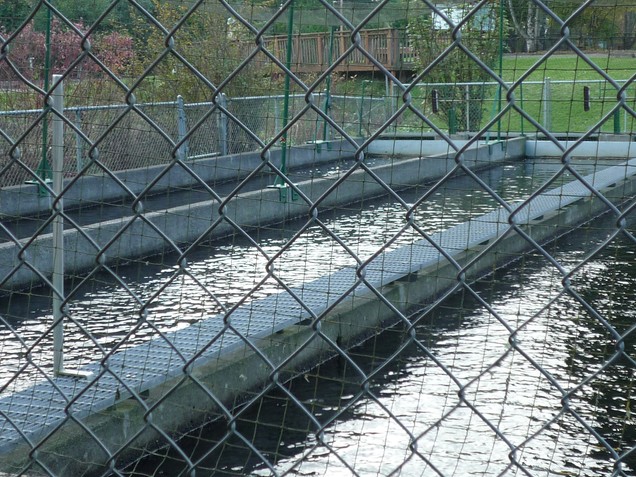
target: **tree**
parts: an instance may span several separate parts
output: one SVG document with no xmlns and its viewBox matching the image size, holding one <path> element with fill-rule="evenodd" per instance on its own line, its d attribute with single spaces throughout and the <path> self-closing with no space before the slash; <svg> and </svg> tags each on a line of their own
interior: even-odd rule
<svg viewBox="0 0 636 477">
<path fill-rule="evenodd" d="M 485 86 L 479 84 L 467 86 L 456 84 L 470 82 L 484 82 L 492 79 L 484 68 L 458 47 L 454 47 L 450 53 L 427 73 L 422 80 L 431 83 L 445 83 L 445 87 L 437 89 L 439 96 L 439 114 L 448 121 L 454 115 L 458 125 L 468 125 L 469 130 L 479 130 L 483 111 L 482 102 L 485 95 Z M 500 22 L 499 3 L 494 0 L 484 5 L 480 10 L 472 12 L 470 6 L 466 4 L 452 7 L 444 13 L 453 20 L 458 21 L 470 15 L 469 19 L 461 29 L 461 44 L 473 53 L 484 63 L 491 68 L 495 67 L 499 52 L 499 28 Z M 450 27 L 439 16 L 425 15 L 412 20 L 408 26 L 409 41 L 417 55 L 416 63 L 421 70 L 426 68 L 436 60 L 452 42 Z M 466 101 L 467 90 L 471 101 Z M 507 25 L 502 25 L 505 31 Z"/>
<path fill-rule="evenodd" d="M 629 49 L 633 47 L 636 42 L 636 9 L 631 9 L 625 12 L 622 32 L 623 44 L 623 49 Z"/>
<path fill-rule="evenodd" d="M 539 51 L 541 38 L 545 36 L 548 28 L 546 14 L 536 3 L 531 0 L 507 0 L 508 6 L 508 13 L 510 20 L 516 31 L 525 41 L 526 51 L 529 53 Z"/>
<path fill-rule="evenodd" d="M 140 73 L 159 57 L 163 58 L 153 69 L 148 79 L 156 84 L 157 88 L 150 92 L 155 99 L 173 99 L 179 93 L 188 101 L 200 101 L 208 99 L 213 91 L 187 66 L 186 62 L 193 66 L 196 70 L 215 86 L 220 84 L 237 68 L 247 55 L 245 32 L 240 24 L 221 11 L 204 8 L 199 8 L 191 15 L 186 18 L 187 6 L 182 4 L 177 5 L 157 0 L 153 0 L 156 17 L 167 30 L 178 26 L 172 38 L 174 45 L 173 51 L 164 56 L 166 49 L 166 39 L 164 33 L 154 27 L 144 44 L 138 46 L 140 51 L 138 69 Z M 263 66 L 254 59 L 249 65 L 241 70 L 224 89 L 225 94 L 245 94 L 247 88 L 252 92 L 263 75 Z"/>
<path fill-rule="evenodd" d="M 603 6 L 603 0 L 598 0 L 592 4 L 586 5 L 584 9 L 580 9 L 580 2 L 572 0 L 567 0 L 556 4 L 551 8 L 562 20 L 567 22 L 570 33 L 572 39 L 577 41 L 577 46 L 584 48 L 595 48 L 605 45 L 612 45 L 619 36 L 619 26 L 617 20 L 617 12 L 616 0 L 612 0 Z M 557 24 L 555 30 L 560 30 L 561 26 Z"/>
<path fill-rule="evenodd" d="M 113 0 L 53 0 L 53 4 L 58 11 L 66 18 L 74 23 L 81 23 L 89 27 L 94 25 L 113 2 Z M 107 31 L 119 31 L 124 30 L 130 35 L 133 30 L 133 18 L 137 9 L 127 1 L 119 1 L 115 6 L 99 23 L 98 31 L 102 32 Z M 47 20 L 47 7 L 41 7 L 35 18 L 35 28 L 39 31 L 45 31 Z M 136 0 L 141 6 L 152 11 L 152 4 L 151 0 Z M 5 1 L 11 2 L 15 0 L 6 0 Z M 21 2 L 26 0 L 16 0 Z"/>
<path fill-rule="evenodd" d="M 39 80 L 43 78 L 46 52 L 45 34 L 36 30 L 32 21 L 22 27 L 9 44 L 9 51 L 8 58 L 24 77 L 31 80 Z M 92 44 L 92 53 L 114 73 L 118 75 L 123 75 L 133 60 L 133 45 L 132 38 L 119 32 L 110 32 L 92 35 L 89 39 Z M 72 64 L 82 53 L 82 37 L 62 23 L 56 17 L 51 20 L 51 46 L 50 63 L 51 73 L 59 73 L 66 72 Z M 101 70 L 97 63 L 90 59 L 86 59 L 75 68 L 70 77 L 77 80 L 85 75 L 94 76 L 101 74 Z M 1 62 L 0 67 L 0 79 L 16 79 L 15 74 L 6 62 Z M 80 32 L 88 31 L 83 23 L 79 22 L 74 25 Z M 8 37 L 11 33 L 4 31 L 0 31 L 3 37 Z"/>
<path fill-rule="evenodd" d="M 568 22 L 571 38 L 576 39 L 579 47 L 590 47 L 594 48 L 604 45 L 619 45 L 626 49 L 632 47 L 636 41 L 636 7 L 612 0 L 597 0 L 581 9 L 581 2 L 576 0 L 560 0 L 551 2 L 544 1 L 545 5 L 562 20 Z M 551 31 L 556 37 L 560 35 L 561 25 L 548 16 L 533 0 L 507 0 L 507 10 L 509 18 L 517 33 L 525 42 L 525 50 L 530 53 L 541 49 L 541 44 Z"/>
<path fill-rule="evenodd" d="M 5 31 L 13 31 L 27 18 L 32 8 L 30 2 L 27 0 L 0 0 L 0 27 Z"/>
</svg>

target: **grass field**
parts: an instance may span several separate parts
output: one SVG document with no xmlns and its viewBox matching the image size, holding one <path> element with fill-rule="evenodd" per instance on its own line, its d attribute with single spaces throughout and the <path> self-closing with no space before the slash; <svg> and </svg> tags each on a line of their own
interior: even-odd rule
<svg viewBox="0 0 636 477">
<path fill-rule="evenodd" d="M 514 88 L 515 104 L 536 121 L 552 132 L 579 134 L 592 130 L 599 132 L 625 132 L 630 133 L 634 131 L 634 118 L 623 109 L 616 116 L 610 111 L 617 105 L 617 91 L 604 77 L 585 61 L 576 55 L 555 54 L 544 61 L 541 55 L 506 55 L 503 60 L 502 76 L 509 83 L 523 78 L 523 82 Z M 629 80 L 636 72 L 636 58 L 610 56 L 606 54 L 590 54 L 590 60 L 611 78 L 622 85 L 624 80 Z M 469 104 L 471 113 L 482 117 L 481 127 L 485 126 L 490 119 L 498 111 L 499 103 L 497 99 L 498 88 L 494 85 L 483 87 L 483 99 L 474 98 L 475 91 L 482 88 L 466 88 L 471 98 L 467 103 L 462 89 L 461 102 Z M 413 96 L 418 107 L 442 129 L 448 129 L 447 119 L 432 112 L 430 97 L 432 89 L 436 89 L 444 96 L 444 88 L 438 86 L 434 88 L 423 84 L 414 89 Z M 501 131 L 533 133 L 538 129 L 517 111 L 510 111 L 501 119 Z M 398 127 L 403 130 L 431 130 L 412 113 L 407 112 Z M 366 94 L 372 94 L 376 97 L 384 95 L 384 82 L 378 81 L 365 87 Z M 627 90 L 627 105 L 634 108 L 635 88 L 632 84 Z M 589 111 L 584 110 L 584 87 L 590 90 Z M 459 131 L 467 130 L 467 124 L 456 124 Z M 503 91 L 502 106 L 506 106 L 506 91 Z M 546 82 L 550 83 L 549 92 L 545 86 Z M 349 84 L 350 94 L 355 94 Z M 358 92 L 362 89 L 358 81 Z M 524 76 L 531 69 L 531 74 Z"/>
<path fill-rule="evenodd" d="M 536 64 L 535 74 L 530 75 L 529 80 L 541 80 L 545 77 L 549 77 L 554 80 L 592 80 L 601 78 L 597 72 L 581 58 L 575 55 L 556 54 L 544 61 L 540 61 L 542 57 L 538 55 L 506 55 L 503 59 L 503 77 L 508 81 L 514 81 Z M 636 58 L 625 56 L 618 57 L 605 54 L 588 54 L 589 58 L 601 69 L 614 79 L 629 79 L 636 71 Z"/>
<path fill-rule="evenodd" d="M 580 57 L 573 55 L 555 55 L 544 61 L 539 56 L 506 56 L 503 63 L 503 76 L 508 82 L 520 79 L 533 66 L 535 71 L 526 78 L 523 83 L 550 81 L 551 111 L 551 131 L 561 133 L 582 133 L 592 129 L 608 132 L 618 131 L 623 132 L 632 132 L 634 127 L 632 116 L 622 109 L 615 118 L 610 111 L 617 103 L 617 91 L 602 75 Z M 623 85 L 622 80 L 629 80 L 636 71 L 636 58 L 628 57 L 613 57 L 598 54 L 589 56 L 591 60 L 612 79 Z M 528 84 L 515 96 L 518 102 L 523 96 L 523 109 L 540 122 L 544 123 L 544 114 L 547 104 L 542 96 L 543 85 Z M 515 122 L 521 127 L 521 116 L 517 113 L 510 113 L 502 123 L 507 125 L 507 129 L 515 130 Z M 585 112 L 583 98 L 586 85 L 590 90 L 590 110 Z M 630 86 L 627 91 L 628 104 L 634 107 L 634 87 Z M 534 130 L 528 121 L 523 121 L 524 130 Z"/>
</svg>

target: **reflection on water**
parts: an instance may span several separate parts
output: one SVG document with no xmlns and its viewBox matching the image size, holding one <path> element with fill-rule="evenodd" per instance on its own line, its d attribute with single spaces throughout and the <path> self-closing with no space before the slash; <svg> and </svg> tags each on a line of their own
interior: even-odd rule
<svg viewBox="0 0 636 477">
<path fill-rule="evenodd" d="M 328 450 L 333 448 L 359 475 L 387 475 L 401 466 L 402 475 L 477 475 L 522 474 L 509 460 L 510 446 L 519 447 L 513 458 L 537 475 L 597 475 L 611 472 L 608 455 L 577 419 L 577 415 L 603 434 L 618 452 L 634 443 L 630 404 L 633 363 L 626 357 L 633 347 L 633 340 L 625 340 L 626 353 L 617 357 L 607 369 L 601 369 L 617 351 L 612 333 L 570 295 L 563 293 L 560 274 L 543 257 L 526 256 L 517 264 L 482 281 L 473 288 L 493 308 L 490 314 L 465 292 L 419 319 L 415 342 L 407 343 L 399 358 L 381 366 L 405 339 L 400 329 L 392 329 L 352 352 L 358 366 L 373 377 L 369 393 L 361 393 L 361 376 L 343 360 L 334 360 L 289 385 L 297 399 L 325 425 L 322 445 L 316 436 L 318 431 L 296 403 L 274 393 L 242 416 L 238 431 L 258 438 L 255 444 L 282 471 L 290 468 L 306 453 L 298 475 L 348 475 L 347 467 Z M 74 290 L 68 305 L 67 360 L 77 365 L 102 357 L 102 352 L 92 340 L 108 351 L 130 332 L 132 344 L 156 336 L 153 326 L 165 331 L 177 329 L 224 310 L 248 296 L 250 300 L 281 290 L 280 285 L 264 273 L 268 260 L 279 252 L 304 222 L 293 222 L 281 227 L 251 231 L 261 250 L 237 236 L 232 240 L 203 245 L 189 255 L 185 272 L 178 267 L 176 255 L 114 268 L 126 288 L 103 272 Z M 291 287 L 355 263 L 350 251 L 365 259 L 397 235 L 396 245 L 422 238 L 411 228 L 403 232 L 407 210 L 396 201 L 366 200 L 359 204 L 319 213 L 321 224 L 312 224 L 274 263 L 277 277 Z M 628 333 L 633 322 L 633 245 L 622 241 L 575 273 L 571 288 L 583 296 L 621 333 Z M 18 293 L 2 300 L 0 309 L 8 324 L 1 329 L 0 381 L 5 382 L 25 363 L 24 352 L 50 325 L 50 297 Z M 457 177 L 435 191 L 415 212 L 415 224 L 429 234 L 494 209 L 499 204 L 470 177 Z M 558 170 L 558 165 L 530 161 L 489 170 L 479 175 L 506 200 L 524 198 Z M 234 475 L 246 467 L 267 476 L 259 461 L 235 435 L 216 453 L 202 461 L 201 470 L 216 468 L 214 475 Z M 563 239 L 549 249 L 567 270 L 583 258 L 607 232 L 591 230 Z M 137 468 L 162 469 L 165 475 L 176 475 L 183 465 L 165 457 L 140 464 Z M 50 342 L 39 344 L 32 354 L 34 362 L 50 371 Z M 215 441 L 225 436 L 216 424 L 191 440 Z M 416 188 L 399 194 L 407 204 L 415 204 L 426 189 Z M 42 377 L 34 366 L 28 365 L 20 377 L 22 384 Z M 593 171 L 594 163 L 579 165 L 582 175 Z M 506 326 L 518 330 L 513 347 Z M 583 379 L 599 372 L 598 378 L 578 388 Z M 429 353 L 445 366 L 436 366 Z M 566 395 L 569 408 L 560 406 Z M 139 319 L 147 309 L 148 321 Z M 347 247 L 337 244 L 336 235 Z"/>
<path fill-rule="evenodd" d="M 372 378 L 368 394 L 362 391 L 363 378 L 343 359 L 335 359 L 287 385 L 297 402 L 278 392 L 269 394 L 240 417 L 237 431 L 248 438 L 274 465 L 277 472 L 291 471 L 291 475 L 353 475 L 347 464 L 359 475 L 437 475 L 452 476 L 486 475 L 587 476 L 612 475 L 614 468 L 610 452 L 602 447 L 585 426 L 600 434 L 617 454 L 636 446 L 636 430 L 630 410 L 634 377 L 634 339 L 628 336 L 621 356 L 608 326 L 620 334 L 629 333 L 635 325 L 636 311 L 631 304 L 636 292 L 635 255 L 634 244 L 621 238 L 572 276 L 572 289 L 608 320 L 607 326 L 596 320 L 572 295 L 563 292 L 560 273 L 540 255 L 530 255 L 474 285 L 473 290 L 493 307 L 491 314 L 468 293 L 458 294 L 418 321 L 416 340 L 408 344 L 398 358 L 385 363 L 405 342 L 404 329 L 392 328 L 350 352 L 357 366 Z M 270 475 L 270 471 L 233 435 L 220 450 L 200 461 L 197 475 L 236 475 L 240 471 L 256 475 Z M 551 252 L 564 268 L 570 270 L 605 237 L 615 222 L 606 218 L 551 245 Z M 194 460 L 225 437 L 226 427 L 215 422 L 180 442 Z M 167 451 L 136 464 L 130 475 L 144 475 L 144 468 L 174 476 L 184 468 L 180 457 Z M 620 475 L 636 475 L 636 462 L 633 457 L 625 459 Z M 313 414 L 325 429 L 318 429 L 300 406 Z M 516 330 L 513 347 L 506 326 Z M 436 366 L 429 353 L 445 367 Z M 322 443 L 316 436 L 323 430 Z"/>
</svg>

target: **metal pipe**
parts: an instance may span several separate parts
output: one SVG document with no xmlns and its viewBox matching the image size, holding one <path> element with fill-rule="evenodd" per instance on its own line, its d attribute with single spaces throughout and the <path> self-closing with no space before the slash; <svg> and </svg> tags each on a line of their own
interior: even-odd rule
<svg viewBox="0 0 636 477">
<path fill-rule="evenodd" d="M 184 141 L 187 133 L 187 129 L 186 118 L 184 107 L 184 101 L 182 96 L 178 94 L 176 104 L 177 102 L 177 134 L 178 142 L 182 142 L 181 143 L 177 150 L 177 156 L 179 160 L 184 160 L 188 159 L 188 141 Z"/>
<path fill-rule="evenodd" d="M 324 111 L 325 115 L 330 117 L 329 114 L 331 107 L 331 74 L 326 77 L 326 94 L 324 106 Z M 333 58 L 333 49 L 336 27 L 332 26 L 331 29 L 329 49 L 328 56 L 327 65 L 328 69 L 331 66 Z M 323 140 L 327 142 L 328 128 L 328 123 L 326 119 L 323 119 Z"/>
<path fill-rule="evenodd" d="M 63 357 L 64 329 L 62 306 L 64 299 L 64 252 L 63 229 L 63 199 L 61 195 L 63 188 L 64 164 L 64 124 L 61 118 L 64 108 L 62 75 L 53 75 L 53 82 L 57 85 L 52 93 L 52 107 L 55 112 L 52 119 L 52 146 L 51 150 L 52 166 L 52 188 L 54 193 L 53 202 L 54 206 L 52 211 L 55 215 L 52 222 L 53 270 L 52 278 L 53 292 L 52 302 L 54 326 L 54 373 L 59 374 L 64 372 Z"/>
<path fill-rule="evenodd" d="M 503 26 L 504 20 L 504 4 L 503 0 L 500 0 L 499 5 L 499 21 L 498 30 L 499 42 L 498 49 L 499 47 L 498 56 L 498 74 L 500 79 L 503 80 L 503 44 L 504 30 Z M 503 92 L 501 82 L 498 87 L 497 93 L 498 113 L 501 113 L 502 107 L 502 96 Z M 497 140 L 501 140 L 501 118 L 499 118 L 497 122 Z"/>
<path fill-rule="evenodd" d="M 292 55 L 292 34 L 293 30 L 294 2 L 292 0 L 289 6 L 287 32 L 286 64 L 287 69 L 291 71 Z M 290 78 L 288 74 L 286 74 L 284 84 L 284 96 L 282 125 L 285 129 L 288 125 L 290 86 Z M 286 175 L 286 165 L 288 142 L 288 133 L 286 129 L 281 139 L 282 144 L 281 159 L 281 172 Z M 285 184 L 284 180 L 277 176 L 274 184 Z"/>
<path fill-rule="evenodd" d="M 47 155 L 48 151 L 48 122 L 45 117 L 42 124 L 42 142 L 41 159 L 36 172 L 37 176 L 44 181 L 51 178 L 51 166 L 48 161 Z M 51 40 L 51 9 L 47 7 L 47 15 L 45 39 L 45 59 L 43 77 L 43 89 L 48 93 L 49 87 Z M 47 194 L 46 190 L 42 185 L 38 184 L 38 194 L 42 196 Z M 47 104 L 44 104 L 43 108 L 47 108 Z"/>
</svg>

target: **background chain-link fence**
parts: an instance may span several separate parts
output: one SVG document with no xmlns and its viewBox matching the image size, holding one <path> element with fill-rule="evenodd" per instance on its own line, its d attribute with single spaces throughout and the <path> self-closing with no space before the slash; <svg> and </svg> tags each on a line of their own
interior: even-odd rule
<svg viewBox="0 0 636 477">
<path fill-rule="evenodd" d="M 83 174 L 103 174 L 103 169 L 94 167 L 84 170 L 88 148 L 82 133 L 92 136 L 99 136 L 108 128 L 108 133 L 100 150 L 100 162 L 110 170 L 115 171 L 168 164 L 171 151 L 171 144 L 163 144 L 154 127 L 142 119 L 128 116 L 114 128 L 109 128 L 115 118 L 125 110 L 125 105 L 69 107 L 65 112 L 78 130 L 67 129 L 65 137 L 65 149 L 75 152 L 74 161 L 65 161 L 65 177 L 71 177 L 81 170 Z M 195 131 L 184 138 L 188 159 L 194 160 L 203 158 L 258 150 L 258 143 L 220 111 L 203 118 L 213 104 L 209 102 L 186 104 L 175 101 L 143 104 L 137 107 L 160 125 L 161 129 L 174 138 L 179 138 L 179 121 L 183 131 L 202 120 Z M 246 127 L 259 137 L 272 139 L 281 128 L 284 96 L 224 98 L 226 108 Z M 374 117 L 375 122 L 384 120 L 387 113 L 384 99 L 338 95 L 330 97 L 329 114 L 337 118 L 345 131 L 354 136 Z M 41 123 L 30 133 L 33 138 L 31 142 L 24 141 L 21 150 L 22 161 L 31 169 L 15 169 L 3 176 L 3 186 L 14 186 L 33 179 L 32 171 L 36 171 L 42 158 Z M 334 138 L 328 122 L 316 115 L 298 120 L 288 135 L 290 144 L 300 144 Z M 0 113 L 5 131 L 15 135 L 36 121 L 42 110 L 14 110 Z M 304 104 L 303 95 L 290 95 L 290 114 L 300 110 Z M 47 137 L 47 161 L 51 142 L 50 133 Z"/>
<path fill-rule="evenodd" d="M 533 475 L 636 475 L 636 430 L 631 410 L 634 371 L 636 261 L 633 223 L 636 170 L 633 149 L 636 5 L 628 1 L 579 2 L 534 0 L 458 2 L 284 2 L 108 0 L 17 0 L 0 3 L 0 472 L 16 475 L 198 475 Z"/>
</svg>

